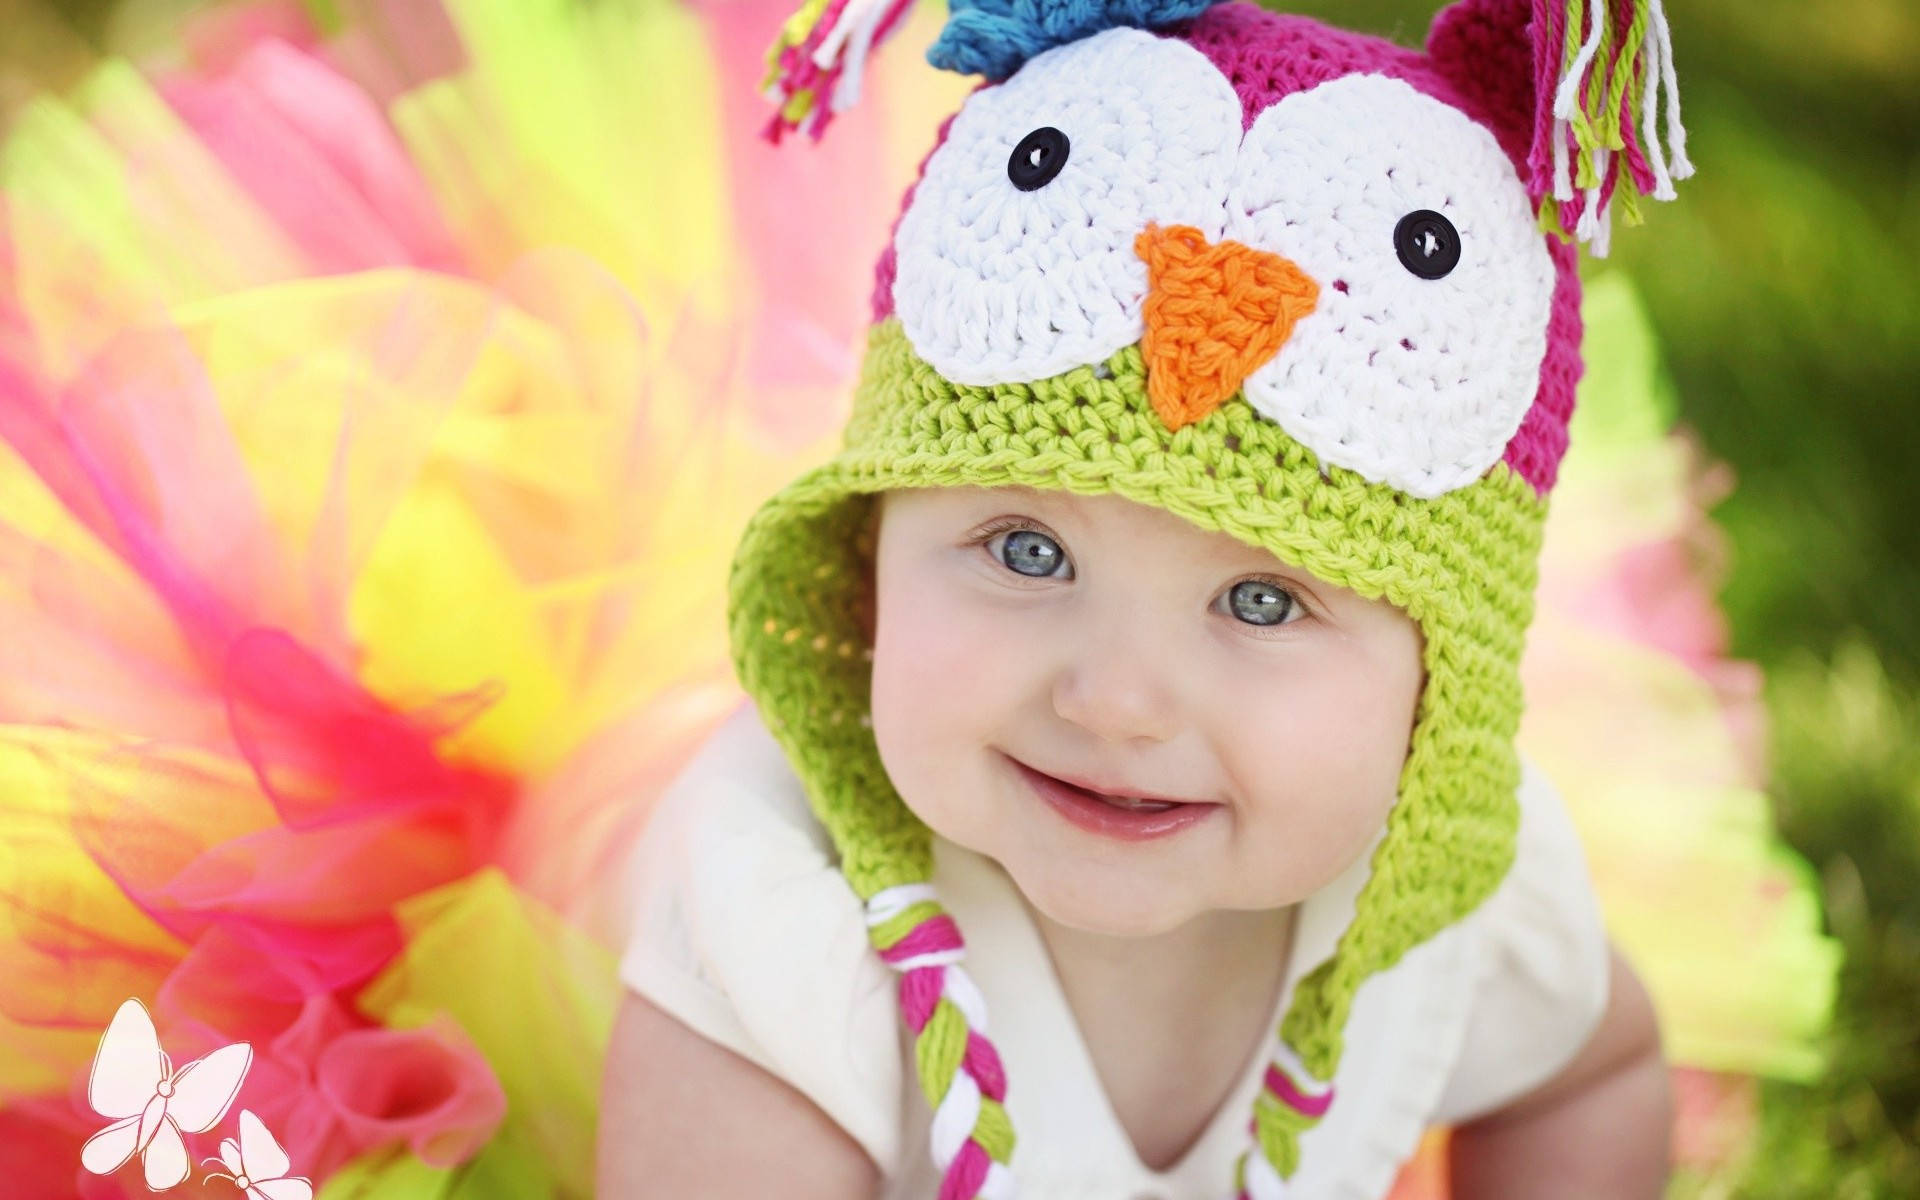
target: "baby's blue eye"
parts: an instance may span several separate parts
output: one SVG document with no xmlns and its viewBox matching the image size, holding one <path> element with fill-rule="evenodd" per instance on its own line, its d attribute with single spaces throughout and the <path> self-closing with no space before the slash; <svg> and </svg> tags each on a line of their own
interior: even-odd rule
<svg viewBox="0 0 1920 1200">
<path fill-rule="evenodd" d="M 1060 547 L 1050 538 L 1036 531 L 1021 529 L 1010 532 L 1004 540 L 1000 557 L 1003 563 L 1018 573 L 1040 578 L 1051 576 L 1063 557 Z"/>
<path fill-rule="evenodd" d="M 1228 601 L 1236 617 L 1255 625 L 1272 626 L 1284 623 L 1297 605 L 1292 595 L 1272 584 L 1259 580 L 1245 580 L 1235 585 L 1228 594 Z"/>
</svg>

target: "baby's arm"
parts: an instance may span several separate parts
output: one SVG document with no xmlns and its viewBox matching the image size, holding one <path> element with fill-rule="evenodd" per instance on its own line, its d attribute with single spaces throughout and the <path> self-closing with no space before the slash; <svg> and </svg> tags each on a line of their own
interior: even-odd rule
<svg viewBox="0 0 1920 1200">
<path fill-rule="evenodd" d="M 596 1195 L 604 1200 L 645 1200 L 652 1197 L 694 1197 L 729 1200 L 777 1196 L 794 1200 L 843 1200 L 878 1196 L 879 1171 L 857 1143 L 805 1096 L 754 1064 L 703 1037 L 630 990 L 613 1029 L 603 1077 L 598 1136 Z"/>
<path fill-rule="evenodd" d="M 1450 1143 L 1451 1194 L 1455 1200 L 1497 1200 L 1523 1196 L 1533 1200 L 1658 1200 L 1668 1177 L 1673 1103 L 1654 1011 L 1646 991 L 1623 957 L 1612 946 L 1607 1008 L 1582 1050 L 1560 1073 L 1509 1105 L 1454 1128 Z"/>
</svg>

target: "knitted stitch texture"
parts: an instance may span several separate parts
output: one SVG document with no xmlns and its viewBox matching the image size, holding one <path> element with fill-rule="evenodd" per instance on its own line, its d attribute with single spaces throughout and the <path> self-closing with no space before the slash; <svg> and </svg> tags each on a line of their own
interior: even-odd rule
<svg viewBox="0 0 1920 1200">
<path fill-rule="evenodd" d="M 1124 496 L 1232 535 L 1330 582 L 1404 609 L 1424 630 L 1426 681 L 1398 796 L 1352 922 L 1331 958 L 1302 980 L 1279 1029 L 1297 1069 L 1272 1076 L 1254 1114 L 1262 1156 L 1283 1177 L 1297 1161 L 1298 1140 L 1339 1061 L 1346 1017 L 1359 984 L 1474 908 L 1500 882 L 1513 858 L 1519 766 L 1513 743 L 1521 708 L 1518 667 L 1546 504 L 1503 463 L 1474 485 L 1420 501 L 1319 460 L 1239 398 L 1176 430 L 1169 430 L 1153 407 L 1139 347 L 1127 347 L 1101 364 L 1030 383 L 975 388 L 946 381 L 914 353 L 896 320 L 874 326 L 843 451 L 772 498 L 748 523 L 734 563 L 728 619 L 736 669 L 793 764 L 857 894 L 866 899 L 931 877 L 931 835 L 899 798 L 878 758 L 869 715 L 873 495 L 891 488 L 1012 485 Z M 988 1052 L 965 1056 L 953 1072 L 955 1032 L 943 1055 L 922 1054 L 917 1065 L 933 1105 Z M 972 1140 L 996 1163 L 1001 1110 L 982 1104 Z M 911 1025 L 917 1010 L 903 980 L 902 1005 Z M 916 911 L 915 921 L 949 920 L 930 907 Z"/>
<path fill-rule="evenodd" d="M 950 19 L 926 57 L 932 65 L 964 74 L 979 74 L 992 81 L 1006 78 L 1028 59 L 1045 50 L 1114 26 L 1156 27 L 1198 14 L 1217 0 L 1079 0 L 1047 5 L 1017 0 L 953 0 Z"/>
<path fill-rule="evenodd" d="M 1289 260 L 1234 242 L 1212 245 L 1191 225 L 1162 230 L 1154 226 L 1138 235 L 1134 246 L 1148 267 L 1149 297 L 1145 311 L 1147 331 L 1140 344 L 1149 370 L 1149 395 L 1164 424 L 1175 430 L 1205 416 L 1238 390 L 1247 376 L 1270 359 L 1289 338 L 1297 321 L 1314 310 L 1319 286 Z"/>
</svg>

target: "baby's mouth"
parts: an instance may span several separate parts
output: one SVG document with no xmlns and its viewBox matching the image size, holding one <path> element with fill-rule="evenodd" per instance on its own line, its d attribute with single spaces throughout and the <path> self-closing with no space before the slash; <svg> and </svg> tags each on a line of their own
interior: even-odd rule
<svg viewBox="0 0 1920 1200">
<path fill-rule="evenodd" d="M 1058 781 L 1064 786 L 1073 789 L 1111 806 L 1137 812 L 1163 812 L 1182 807 L 1182 803 L 1176 802 L 1147 800 L 1129 797 L 1111 796 L 1077 787 L 1064 781 Z"/>
<path fill-rule="evenodd" d="M 1161 796 L 1133 796 L 1105 792 L 1037 770 L 1014 758 L 1009 760 L 1035 794 L 1063 819 L 1089 833 L 1125 842 L 1137 842 L 1173 836 L 1206 820 L 1223 806 L 1216 802 L 1172 799 Z"/>
<path fill-rule="evenodd" d="M 1051 781 L 1060 787 L 1117 809 L 1140 813 L 1161 813 L 1189 806 L 1193 802 L 1175 800 L 1143 798 L 1099 791 L 1041 771 L 1020 762 L 1026 769 Z"/>
</svg>

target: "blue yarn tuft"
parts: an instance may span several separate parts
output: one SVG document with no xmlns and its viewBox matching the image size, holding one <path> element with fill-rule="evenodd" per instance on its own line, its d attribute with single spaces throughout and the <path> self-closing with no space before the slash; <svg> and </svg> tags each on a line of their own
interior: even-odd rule
<svg viewBox="0 0 1920 1200">
<path fill-rule="evenodd" d="M 1222 0 L 951 0 L 949 20 L 927 54 L 928 61 L 935 67 L 998 81 L 1012 75 L 1028 59 L 1046 50 L 1113 27 L 1157 28 L 1196 16 Z"/>
</svg>

